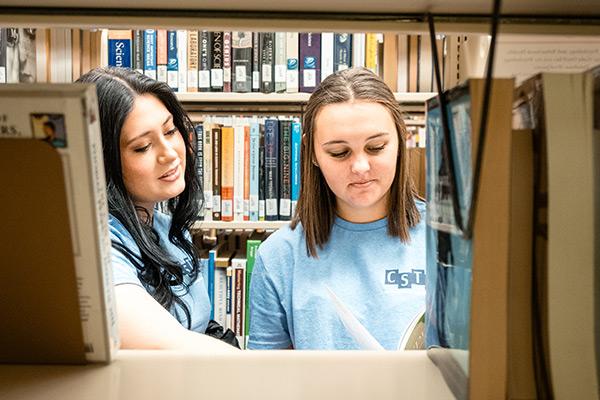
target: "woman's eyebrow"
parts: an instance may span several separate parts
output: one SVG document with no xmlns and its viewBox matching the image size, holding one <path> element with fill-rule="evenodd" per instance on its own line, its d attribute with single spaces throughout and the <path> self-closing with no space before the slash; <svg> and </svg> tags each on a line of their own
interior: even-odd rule
<svg viewBox="0 0 600 400">
<path fill-rule="evenodd" d="M 384 136 L 388 136 L 391 135 L 387 132 L 380 132 L 375 134 L 368 137 L 365 141 L 367 141 L 380 137 Z M 340 140 L 333 140 L 321 144 L 321 146 L 323 146 L 335 144 L 346 144 L 347 142 L 348 141 Z"/>
</svg>

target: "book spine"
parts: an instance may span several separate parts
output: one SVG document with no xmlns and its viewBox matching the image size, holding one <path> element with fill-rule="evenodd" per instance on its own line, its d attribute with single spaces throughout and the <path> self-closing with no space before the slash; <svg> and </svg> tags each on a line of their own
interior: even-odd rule
<svg viewBox="0 0 600 400">
<path fill-rule="evenodd" d="M 187 80 L 188 70 L 187 51 L 188 45 L 187 30 L 177 30 L 177 48 L 178 70 L 178 86 L 180 92 L 186 92 L 188 87 Z"/>
<path fill-rule="evenodd" d="M 233 127 L 223 127 L 221 130 L 221 220 L 226 221 L 233 221 L 233 207 L 234 185 L 234 131 Z"/>
<path fill-rule="evenodd" d="M 234 217 L 234 221 L 243 221 L 243 215 L 244 177 L 244 126 L 240 125 L 237 122 L 234 127 L 234 201 L 233 199 Z"/>
<path fill-rule="evenodd" d="M 227 268 L 219 267 L 215 269 L 214 307 L 214 320 L 224 327 L 226 323 L 227 317 Z"/>
<path fill-rule="evenodd" d="M 298 32 L 287 32 L 286 43 L 286 93 L 298 93 L 299 79 L 298 75 L 299 67 L 298 56 L 299 58 L 298 47 Z"/>
<path fill-rule="evenodd" d="M 210 41 L 211 33 L 207 31 L 203 30 L 198 33 L 199 39 L 199 58 L 197 74 L 198 91 L 203 92 L 211 91 L 212 44 Z"/>
<path fill-rule="evenodd" d="M 259 92 L 261 83 L 260 80 L 260 62 L 261 58 L 260 53 L 260 34 L 257 32 L 253 32 L 252 51 L 252 92 Z"/>
<path fill-rule="evenodd" d="M 323 32 L 321 35 L 321 81 L 334 72 L 334 33 L 330 32 Z"/>
<path fill-rule="evenodd" d="M 247 259 L 246 264 L 246 280 L 245 313 L 245 329 L 244 334 L 247 339 L 249 336 L 250 317 L 249 313 L 250 295 L 251 282 L 251 278 L 256 257 L 256 253 L 261 243 L 260 240 L 251 239 L 247 241 L 246 248 Z"/>
<path fill-rule="evenodd" d="M 265 122 L 265 183 L 266 183 L 265 190 L 265 219 L 272 221 L 278 219 L 279 180 L 279 121 L 275 119 L 267 119 Z"/>
<path fill-rule="evenodd" d="M 258 122 L 252 122 L 250 126 L 250 135 L 249 166 L 249 179 L 250 183 L 249 192 L 249 217 L 250 221 L 258 221 L 259 217 L 258 213 L 259 209 L 258 203 L 259 199 L 259 126 Z"/>
<path fill-rule="evenodd" d="M 235 276 L 234 313 L 233 317 L 234 319 L 234 331 L 242 348 L 245 342 L 244 337 L 245 326 L 244 322 L 245 306 L 245 286 L 246 264 L 246 259 L 232 259 L 233 272 Z"/>
<path fill-rule="evenodd" d="M 279 208 L 279 220 L 290 220 L 291 214 L 291 149 L 292 121 L 288 120 L 281 120 L 279 124 L 280 126 L 279 144 L 280 156 L 280 167 Z"/>
<path fill-rule="evenodd" d="M 7 62 L 6 58 L 7 44 L 7 28 L 0 28 L 0 83 L 6 83 L 6 70 Z"/>
<path fill-rule="evenodd" d="M 274 70 L 275 92 L 282 93 L 286 91 L 287 71 L 287 59 L 286 36 L 286 32 L 276 32 L 275 37 Z"/>
<path fill-rule="evenodd" d="M 297 121 L 292 122 L 291 147 L 291 216 L 294 216 L 297 203 L 299 198 L 300 184 L 300 161 L 301 139 L 302 134 L 301 123 Z"/>
<path fill-rule="evenodd" d="M 226 329 L 233 329 L 232 315 L 233 309 L 232 311 L 233 301 L 233 269 L 230 265 L 226 269 L 226 283 L 227 287 L 226 296 L 226 324 L 222 326 Z"/>
<path fill-rule="evenodd" d="M 156 57 L 157 67 L 157 80 L 161 82 L 167 82 L 167 31 L 164 29 L 157 29 L 156 45 L 157 53 Z"/>
<path fill-rule="evenodd" d="M 212 172 L 214 168 L 214 159 L 212 154 L 213 142 L 213 138 L 211 132 L 211 125 L 205 122 L 203 124 L 203 167 L 204 171 L 202 187 L 204 196 L 204 205 L 205 213 L 204 211 L 205 220 L 210 220 L 209 215 L 214 206 L 212 188 L 213 176 Z"/>
<path fill-rule="evenodd" d="M 348 33 L 334 33 L 334 72 L 341 71 L 347 69 L 351 67 L 352 58 L 352 35 Z"/>
<path fill-rule="evenodd" d="M 274 32 L 261 32 L 260 36 L 261 70 L 261 92 L 266 93 L 270 93 L 274 92 L 274 58 Z"/>
<path fill-rule="evenodd" d="M 133 31 L 133 51 L 132 68 L 138 72 L 142 74 L 144 73 L 144 30 L 137 29 Z"/>
<path fill-rule="evenodd" d="M 378 73 L 378 66 L 377 61 L 378 57 L 378 53 L 377 34 L 375 33 L 366 33 L 365 50 L 365 67 L 370 70 L 376 74 Z"/>
<path fill-rule="evenodd" d="M 365 66 L 365 47 L 366 33 L 352 33 L 352 41 L 353 45 L 352 50 L 352 67 L 356 68 Z"/>
<path fill-rule="evenodd" d="M 177 56 L 178 52 L 177 39 L 177 32 L 173 30 L 169 30 L 167 33 L 167 82 L 169 86 L 173 91 L 177 92 L 179 86 L 178 84 L 179 80 L 178 75 L 178 60 Z"/>
<path fill-rule="evenodd" d="M 221 220 L 221 127 L 216 127 L 212 129 L 213 143 L 212 151 L 213 157 L 213 178 L 212 183 L 213 203 L 212 216 L 215 221 Z"/>
<path fill-rule="evenodd" d="M 195 132 L 196 140 L 196 166 L 197 176 L 199 184 L 203 187 L 204 181 L 204 147 L 203 143 L 204 139 L 204 128 L 202 124 L 196 124 L 194 128 Z M 200 219 L 204 219 L 204 214 L 200 214 Z M 204 199 L 204 204 L 206 204 L 205 201 Z"/>
<path fill-rule="evenodd" d="M 144 30 L 144 74 L 149 77 L 156 80 L 157 75 L 156 52 L 156 31 L 152 29 Z"/>
<path fill-rule="evenodd" d="M 321 73 L 320 54 L 320 34 L 316 33 L 300 33 L 299 36 L 300 73 L 299 91 L 302 92 L 312 93 L 320 82 Z"/>
<path fill-rule="evenodd" d="M 223 92 L 232 92 L 231 81 L 232 75 L 231 71 L 232 61 L 231 36 L 231 32 L 223 32 Z"/>
<path fill-rule="evenodd" d="M 118 67 L 131 68 L 132 64 L 131 54 L 132 42 L 132 30 L 110 30 L 108 33 L 108 65 Z"/>
<path fill-rule="evenodd" d="M 266 182 L 265 159 L 265 126 L 262 122 L 259 125 L 259 202 L 259 221 L 264 221 L 266 217 L 266 204 L 265 200 L 266 188 Z"/>
<path fill-rule="evenodd" d="M 187 33 L 187 92 L 198 92 L 199 88 L 199 53 L 200 49 L 199 38 L 199 32 L 196 30 L 189 30 Z"/>
<path fill-rule="evenodd" d="M 252 48 L 252 32 L 233 31 L 232 34 L 232 45 L 233 67 L 233 92 L 250 92 L 252 83 L 251 78 Z"/>
<path fill-rule="evenodd" d="M 244 126 L 244 175 L 243 206 L 243 221 L 249 221 L 250 191 L 250 126 L 247 122 Z"/>
<path fill-rule="evenodd" d="M 210 81 L 211 91 L 222 92 L 224 83 L 223 79 L 224 63 L 223 40 L 223 32 L 210 32 L 210 42 L 212 51 L 212 55 L 210 73 Z"/>
<path fill-rule="evenodd" d="M 214 289 L 215 269 L 216 255 L 216 250 L 213 249 L 209 251 L 208 265 L 207 278 L 207 289 L 210 303 L 211 307 L 210 318 L 214 320 L 214 304 L 215 306 L 214 297 Z"/>
</svg>

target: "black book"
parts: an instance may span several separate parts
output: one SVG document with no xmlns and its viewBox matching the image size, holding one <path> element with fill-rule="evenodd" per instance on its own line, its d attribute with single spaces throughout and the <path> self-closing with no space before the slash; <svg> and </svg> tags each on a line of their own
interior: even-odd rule
<svg viewBox="0 0 600 400">
<path fill-rule="evenodd" d="M 279 190 L 279 121 L 276 119 L 267 119 L 265 122 L 265 176 L 265 207 L 266 211 L 265 220 L 278 220 L 279 212 L 278 213 Z"/>
<path fill-rule="evenodd" d="M 132 64 L 133 69 L 140 73 L 144 74 L 144 30 L 137 29 L 133 31 L 133 66 Z"/>
<path fill-rule="evenodd" d="M 261 60 L 260 64 L 261 68 L 261 92 L 266 93 L 271 93 L 275 91 L 274 78 L 274 40 L 275 32 L 260 32 L 260 50 Z"/>
<path fill-rule="evenodd" d="M 260 62 L 261 58 L 260 53 L 260 34 L 257 32 L 253 32 L 252 57 L 252 92 L 260 92 L 261 83 L 260 74 Z"/>
<path fill-rule="evenodd" d="M 265 125 L 261 123 L 259 126 L 259 220 L 265 220 L 266 211 L 265 208 L 265 194 L 266 190 L 265 177 L 266 177 L 265 170 Z"/>
<path fill-rule="evenodd" d="M 211 90 L 211 73 L 212 53 L 212 49 L 210 41 L 211 37 L 209 31 L 201 30 L 198 35 L 199 45 L 198 76 L 198 92 L 207 92 Z"/>
<path fill-rule="evenodd" d="M 291 220 L 291 140 L 292 120 L 281 120 L 279 123 L 279 159 L 280 163 L 279 212 L 279 220 Z"/>
<path fill-rule="evenodd" d="M 221 126 L 216 126 L 212 128 L 212 141 L 213 145 L 212 149 L 213 161 L 212 181 L 213 185 L 213 208 L 212 210 L 213 220 L 217 221 L 221 220 Z"/>
<path fill-rule="evenodd" d="M 212 58 L 210 78 L 211 86 L 211 91 L 215 91 L 219 92 L 223 91 L 224 54 L 223 49 L 223 32 L 210 32 L 210 40 L 212 51 Z"/>
<path fill-rule="evenodd" d="M 233 92 L 250 92 L 252 88 L 252 32 L 240 31 L 234 31 L 232 34 L 232 53 L 233 65 L 232 69 L 233 75 Z"/>
</svg>

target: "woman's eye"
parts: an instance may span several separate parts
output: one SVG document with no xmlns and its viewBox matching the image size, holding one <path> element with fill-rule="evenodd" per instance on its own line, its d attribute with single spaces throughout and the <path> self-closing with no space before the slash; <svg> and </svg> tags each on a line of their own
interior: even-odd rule
<svg viewBox="0 0 600 400">
<path fill-rule="evenodd" d="M 165 136 L 170 136 L 176 133 L 177 131 L 178 133 L 178 129 L 176 127 L 171 129 L 165 133 Z"/>
<path fill-rule="evenodd" d="M 335 158 L 341 158 L 345 157 L 348 153 L 348 151 L 343 151 L 341 152 L 330 152 L 330 156 L 334 157 Z"/>
<path fill-rule="evenodd" d="M 141 147 L 135 148 L 134 151 L 138 153 L 142 153 L 147 151 L 149 149 L 150 145 L 149 143 L 148 145 Z"/>
<path fill-rule="evenodd" d="M 372 153 L 377 153 L 381 151 L 385 148 L 385 145 L 381 145 L 383 146 L 370 147 L 369 146 L 368 151 Z"/>
</svg>

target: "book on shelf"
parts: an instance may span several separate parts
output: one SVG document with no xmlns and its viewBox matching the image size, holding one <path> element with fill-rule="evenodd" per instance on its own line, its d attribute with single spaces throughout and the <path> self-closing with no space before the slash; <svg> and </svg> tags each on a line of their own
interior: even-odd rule
<svg viewBox="0 0 600 400">
<path fill-rule="evenodd" d="M 298 75 L 299 71 L 299 61 L 298 38 L 298 32 L 286 32 L 286 86 L 285 91 L 288 93 L 298 93 L 299 77 Z"/>
<path fill-rule="evenodd" d="M 7 28 L 0 28 L 0 83 L 6 83 L 6 79 L 7 75 L 6 76 L 7 60 Z"/>
<path fill-rule="evenodd" d="M 195 70 L 193 66 L 189 68 L 191 75 L 195 73 L 197 77 L 194 82 L 187 85 L 193 87 L 195 82 L 197 85 L 197 91 L 202 92 L 207 92 L 213 90 L 211 77 L 212 73 L 213 49 L 213 45 L 211 41 L 213 37 L 209 31 L 203 30 L 197 32 L 198 50 L 196 54 L 197 60 L 193 60 L 197 68 Z M 222 83 L 215 80 L 215 87 L 222 86 Z M 194 55 L 190 51 L 190 57 L 194 58 Z"/>
<path fill-rule="evenodd" d="M 274 83 L 274 91 L 278 93 L 282 93 L 286 91 L 287 75 L 287 45 L 286 43 L 287 39 L 286 32 L 275 32 L 274 59 L 274 69 L 273 73 Z"/>
<path fill-rule="evenodd" d="M 252 88 L 252 77 L 251 73 L 252 67 L 252 32 L 244 31 L 234 31 L 232 34 L 232 60 L 233 82 L 233 91 L 242 93 L 251 92 Z"/>
<path fill-rule="evenodd" d="M 346 69 L 350 68 L 352 65 L 352 35 L 349 33 L 334 33 L 334 54 L 333 58 L 334 66 L 334 72 L 337 72 Z"/>
<path fill-rule="evenodd" d="M 308 32 L 310 33 L 299 33 L 299 50 L 300 68 L 299 73 L 300 77 L 299 86 L 299 91 L 302 92 L 312 93 L 321 82 L 321 38 L 320 34 Z"/>
<path fill-rule="evenodd" d="M 511 350 L 528 347 L 517 345 L 525 339 L 519 335 L 530 329 L 531 303 L 520 283 L 530 279 L 531 263 L 531 241 L 527 237 L 533 213 L 532 186 L 533 154 L 527 144 L 532 132 L 512 132 L 512 109 L 514 81 L 510 79 L 493 79 L 487 133 L 472 238 L 465 237 L 464 230 L 468 223 L 473 189 L 473 164 L 479 143 L 478 133 L 484 84 L 484 80 L 471 80 L 447 92 L 450 133 L 450 143 L 446 143 L 442 130 L 440 106 L 435 98 L 428 102 L 427 190 L 428 202 L 427 229 L 427 270 L 426 345 L 434 350 L 428 353 L 445 377 L 450 388 L 457 398 L 514 398 L 509 393 L 531 389 L 533 353 L 517 354 Z M 465 355 L 469 358 L 466 371 L 459 367 Z M 515 363 L 527 365 L 522 369 L 513 368 Z M 514 387 L 515 382 L 524 383 L 527 387 Z M 514 165 L 521 167 L 515 172 Z"/>
<path fill-rule="evenodd" d="M 274 80 L 274 68 L 275 32 L 260 32 L 259 35 L 260 63 L 260 91 L 263 93 L 271 93 L 275 91 Z"/>
<path fill-rule="evenodd" d="M 204 69 L 200 70 L 202 62 L 207 63 L 207 46 L 206 42 L 202 43 L 200 35 L 203 33 L 196 30 L 187 30 L 187 48 L 186 52 L 187 70 L 187 91 L 192 93 L 200 91 L 207 91 L 210 84 L 209 79 L 207 84 L 207 74 L 209 73 L 206 69 L 206 63 Z M 201 54 L 203 50 L 205 54 Z"/>
<path fill-rule="evenodd" d="M 167 29 L 156 29 L 156 48 L 157 80 L 161 82 L 168 83 L 167 74 L 168 55 L 167 46 Z"/>
<path fill-rule="evenodd" d="M 260 92 L 261 84 L 261 78 L 260 74 L 261 68 L 261 62 L 260 32 L 252 32 L 252 65 L 251 70 L 252 78 L 252 82 L 251 86 L 252 92 Z"/>
<path fill-rule="evenodd" d="M 93 85 L 74 84 L 64 85 L 35 84 L 0 86 L 0 146 L 3 189 L 0 194 L 0 205 L 10 211 L 3 224 L 5 237 L 0 242 L 0 250 L 7 266 L 0 273 L 2 280 L 10 283 L 5 289 L 0 307 L 3 323 L 0 358 L 3 362 L 26 363 L 62 363 L 111 362 L 119 345 L 116 314 L 113 291 L 106 191 L 96 91 Z"/>
<path fill-rule="evenodd" d="M 210 32 L 209 36 L 211 48 L 210 80 L 210 86 L 212 91 L 220 92 L 224 91 L 224 82 L 223 78 L 224 68 L 224 49 L 223 32 Z M 231 66 L 231 60 L 229 60 L 229 69 Z"/>
<path fill-rule="evenodd" d="M 292 121 L 288 119 L 281 119 L 279 122 L 279 220 L 290 220 L 292 215 L 291 212 L 291 191 L 292 179 L 291 172 L 292 134 Z"/>
<path fill-rule="evenodd" d="M 142 74 L 144 73 L 144 30 L 136 29 L 132 31 L 132 68 L 136 71 Z"/>
<path fill-rule="evenodd" d="M 185 93 L 188 89 L 188 61 L 187 57 L 188 51 L 188 30 L 176 30 L 177 40 L 177 54 L 176 52 L 178 63 L 178 90 Z"/>
<path fill-rule="evenodd" d="M 157 78 L 157 63 L 156 58 L 157 54 L 156 49 L 156 43 L 157 39 L 156 34 L 156 30 L 152 29 L 147 29 L 143 31 L 144 43 L 144 74 L 150 78 L 156 80 Z"/>
<path fill-rule="evenodd" d="M 108 35 L 108 59 L 109 63 L 108 65 L 117 67 L 132 68 L 132 30 L 109 30 Z M 59 35 L 61 31 L 56 31 L 57 35 Z"/>
<path fill-rule="evenodd" d="M 540 320 L 535 321 L 537 335 L 533 337 L 536 353 L 543 355 L 536 360 L 537 380 L 544 384 L 540 397 L 598 398 L 598 366 L 596 358 L 599 343 L 598 324 L 599 251 L 600 191 L 600 136 L 598 128 L 600 81 L 600 67 L 580 73 L 542 73 L 525 80 L 517 90 L 515 120 L 519 127 L 533 130 L 536 153 L 534 249 L 534 300 Z"/>
<path fill-rule="evenodd" d="M 280 159 L 279 148 L 279 120 L 270 118 L 265 121 L 265 130 L 264 139 L 265 145 L 264 156 L 265 162 L 264 166 L 265 172 L 265 220 L 269 221 L 278 220 L 279 210 L 278 211 L 279 195 L 279 175 L 280 171 L 279 166 Z"/>
<path fill-rule="evenodd" d="M 331 75 L 335 71 L 334 66 L 334 32 L 321 32 L 321 76 L 320 78 L 322 82 L 327 76 Z"/>
<path fill-rule="evenodd" d="M 232 51 L 231 32 L 226 30 L 223 34 L 223 92 L 232 92 L 232 87 L 231 85 L 232 81 Z"/>
</svg>

